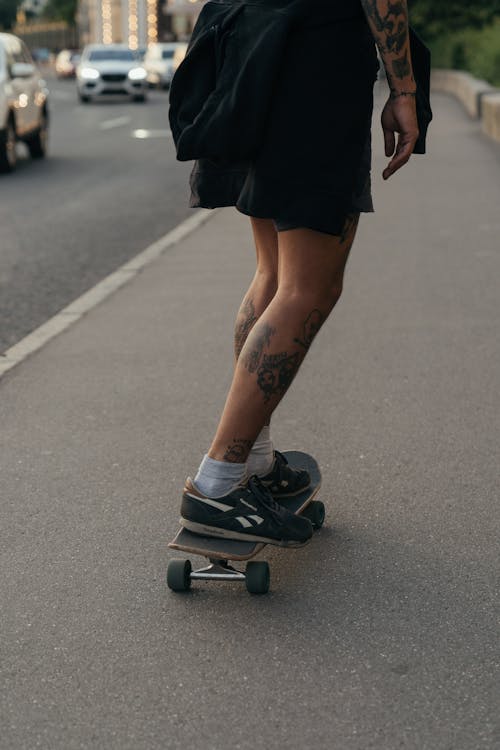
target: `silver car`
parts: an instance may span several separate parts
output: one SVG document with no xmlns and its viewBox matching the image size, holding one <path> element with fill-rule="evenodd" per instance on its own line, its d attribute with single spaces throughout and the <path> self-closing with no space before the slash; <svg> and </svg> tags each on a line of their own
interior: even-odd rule
<svg viewBox="0 0 500 750">
<path fill-rule="evenodd" d="M 136 51 L 120 44 L 100 45 L 96 44 L 86 46 L 83 51 L 81 59 L 76 71 L 78 96 L 81 102 L 88 102 L 93 98 L 99 96 L 120 94 L 127 95 L 138 101 L 145 101 L 147 84 L 147 74 L 140 60 Z"/>
<path fill-rule="evenodd" d="M 0 172 L 10 172 L 15 168 L 17 159 L 16 141 L 25 141 L 32 158 L 42 158 L 46 155 L 48 134 L 48 93 L 45 82 L 42 78 L 25 44 L 16 36 L 0 32 Z"/>
</svg>

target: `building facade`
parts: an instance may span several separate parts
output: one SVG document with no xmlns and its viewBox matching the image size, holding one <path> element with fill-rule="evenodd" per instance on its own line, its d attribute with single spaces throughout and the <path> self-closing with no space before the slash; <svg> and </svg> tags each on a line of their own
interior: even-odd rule
<svg viewBox="0 0 500 750">
<path fill-rule="evenodd" d="M 81 45 L 92 43 L 124 43 L 133 49 L 142 48 L 153 42 L 188 39 L 203 4 L 206 0 L 80 0 L 77 20 Z"/>
</svg>

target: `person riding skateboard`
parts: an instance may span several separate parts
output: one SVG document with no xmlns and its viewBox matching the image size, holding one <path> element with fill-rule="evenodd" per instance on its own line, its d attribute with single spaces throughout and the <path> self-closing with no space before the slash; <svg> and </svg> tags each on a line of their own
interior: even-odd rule
<svg viewBox="0 0 500 750">
<path fill-rule="evenodd" d="M 304 23 L 291 31 L 284 53 L 269 109 L 263 141 L 257 157 L 248 164 L 219 165 L 204 159 L 197 160 L 191 177 L 192 205 L 209 208 L 231 205 L 250 217 L 257 257 L 257 270 L 238 312 L 235 329 L 235 371 L 215 436 L 193 479 L 187 479 L 181 502 L 181 523 L 193 532 L 239 539 L 250 538 L 288 547 L 306 543 L 312 535 L 311 522 L 288 511 L 279 501 L 304 489 L 310 484 L 307 472 L 292 469 L 274 446 L 270 432 L 270 418 L 292 382 L 313 341 L 341 296 L 345 266 L 356 234 L 360 213 L 372 211 L 370 180 L 373 86 L 378 68 L 377 46 L 391 91 L 381 116 L 386 155 L 391 158 L 382 175 L 386 180 L 409 161 L 419 135 L 416 111 L 416 86 L 412 68 L 406 0 L 340 0 L 326 4 L 322 0 L 306 0 L 307 12 Z M 332 22 L 317 22 L 322 13 L 333 7 L 337 14 Z"/>
</svg>

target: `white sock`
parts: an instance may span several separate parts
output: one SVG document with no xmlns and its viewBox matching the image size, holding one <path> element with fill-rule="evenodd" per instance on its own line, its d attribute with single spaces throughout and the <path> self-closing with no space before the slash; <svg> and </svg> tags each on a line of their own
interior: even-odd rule
<svg viewBox="0 0 500 750">
<path fill-rule="evenodd" d="M 215 460 L 205 454 L 194 480 L 196 487 L 205 495 L 210 498 L 222 497 L 226 495 L 230 492 L 246 478 L 246 463 L 237 463 Z"/>
<path fill-rule="evenodd" d="M 274 447 L 270 435 L 270 426 L 266 425 L 262 429 L 253 445 L 247 461 L 247 470 L 249 476 L 253 475 L 264 476 L 271 470 L 274 462 Z"/>
</svg>

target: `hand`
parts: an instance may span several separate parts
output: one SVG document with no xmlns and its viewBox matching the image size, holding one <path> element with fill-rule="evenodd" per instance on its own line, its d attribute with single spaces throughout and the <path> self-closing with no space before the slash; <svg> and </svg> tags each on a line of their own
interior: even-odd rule
<svg viewBox="0 0 500 750">
<path fill-rule="evenodd" d="M 406 96 L 389 97 L 384 108 L 381 119 L 385 145 L 385 156 L 393 157 L 382 174 L 385 181 L 409 161 L 419 134 L 416 111 L 416 101 L 414 96 Z M 399 133 L 396 145 L 395 133 Z"/>
</svg>

